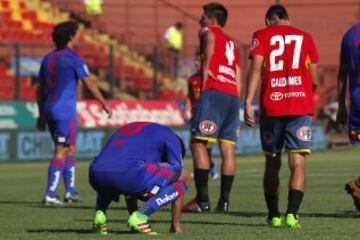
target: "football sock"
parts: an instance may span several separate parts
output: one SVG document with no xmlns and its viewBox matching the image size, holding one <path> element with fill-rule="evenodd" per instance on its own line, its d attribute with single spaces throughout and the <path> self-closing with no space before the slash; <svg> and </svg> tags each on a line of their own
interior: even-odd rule
<svg viewBox="0 0 360 240">
<path fill-rule="evenodd" d="M 280 213 L 278 207 L 278 195 L 273 195 L 265 194 L 265 198 L 267 206 L 268 212 L 268 218 L 270 219 L 274 217 L 280 217 Z"/>
<path fill-rule="evenodd" d="M 197 201 L 200 202 L 205 202 L 207 203 L 209 201 L 208 196 L 208 176 L 210 171 L 207 169 L 195 169 L 194 172 L 194 179 L 197 192 Z"/>
<path fill-rule="evenodd" d="M 96 204 L 96 211 L 99 210 L 104 211 L 102 212 L 106 213 L 106 211 L 111 202 L 111 200 L 107 198 L 102 195 L 97 194 L 99 195 L 97 195 Z"/>
<path fill-rule="evenodd" d="M 133 212 L 138 210 L 138 208 L 137 199 L 135 197 L 131 196 L 125 196 L 125 198 L 127 209 L 130 216 Z"/>
<path fill-rule="evenodd" d="M 360 177 L 358 177 L 355 181 L 356 184 L 359 188 L 360 186 Z"/>
<path fill-rule="evenodd" d="M 300 207 L 300 205 L 302 201 L 304 193 L 302 191 L 290 189 L 288 195 L 288 208 L 286 214 L 292 214 L 296 215 Z"/>
<path fill-rule="evenodd" d="M 234 175 L 221 175 L 221 190 L 220 199 L 223 201 L 228 202 L 229 200 L 230 193 L 232 188 L 232 186 L 234 179 Z"/>
<path fill-rule="evenodd" d="M 144 215 L 149 216 L 151 215 L 164 206 L 168 205 L 168 204 L 173 202 L 186 191 L 188 186 L 187 186 L 185 182 L 180 180 L 180 181 L 175 182 L 161 189 L 157 194 L 152 197 L 147 201 L 145 203 L 143 206 L 139 208 L 138 212 Z"/>
<path fill-rule="evenodd" d="M 63 176 L 65 185 L 66 192 L 68 192 L 72 194 L 76 192 L 75 187 L 75 167 L 76 157 L 72 155 L 71 155 L 66 158 L 65 167 L 63 172 Z"/>
<path fill-rule="evenodd" d="M 54 158 L 52 159 L 51 159 L 48 170 L 48 175 L 47 190 L 46 195 L 52 198 L 56 197 L 56 193 L 60 180 L 62 176 L 63 170 L 65 165 L 65 161 L 62 159 Z"/>
</svg>

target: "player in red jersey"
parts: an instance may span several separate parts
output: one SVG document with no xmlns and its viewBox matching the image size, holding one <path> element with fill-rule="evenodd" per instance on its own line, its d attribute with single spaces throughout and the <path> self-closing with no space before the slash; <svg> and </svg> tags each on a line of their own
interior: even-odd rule
<svg viewBox="0 0 360 240">
<path fill-rule="evenodd" d="M 281 219 L 278 207 L 279 185 L 279 172 L 281 165 L 281 154 L 284 144 L 289 156 L 289 167 L 291 172 L 289 184 L 288 206 L 286 214 L 285 224 L 289 227 L 295 228 L 300 227 L 297 215 L 302 200 L 305 187 L 305 155 L 311 152 L 311 121 L 310 116 L 314 112 L 313 99 L 313 84 L 317 82 L 317 63 L 319 59 L 316 47 L 310 34 L 290 26 L 290 21 L 286 9 L 281 5 L 273 5 L 268 9 L 265 20 L 267 27 L 254 32 L 250 54 L 251 63 L 248 75 L 248 83 L 245 104 L 245 123 L 250 126 L 254 126 L 255 122 L 251 104 L 254 98 L 260 80 L 262 77 L 260 99 L 261 109 L 260 128 L 262 147 L 266 156 L 266 164 L 264 176 L 264 191 L 268 212 L 268 223 L 273 227 L 281 227 Z"/>
<path fill-rule="evenodd" d="M 190 126 L 191 126 L 194 119 L 196 109 L 196 105 L 197 105 L 200 99 L 201 92 L 202 86 L 201 60 L 201 55 L 199 50 L 197 50 L 195 56 L 194 64 L 196 69 L 196 73 L 193 74 L 188 80 L 188 97 L 186 98 L 184 110 L 184 115 L 189 122 L 190 122 Z M 210 175 L 212 179 L 217 179 L 219 174 L 218 173 L 218 164 L 213 161 L 211 153 L 212 149 L 212 144 L 208 142 L 207 147 L 207 151 L 209 156 L 210 164 Z"/>
<path fill-rule="evenodd" d="M 239 111 L 240 103 L 239 99 L 240 85 L 240 62 L 238 54 L 238 48 L 234 43 L 222 30 L 226 23 L 228 14 L 226 9 L 223 5 L 216 3 L 210 3 L 203 6 L 204 12 L 200 22 L 202 29 L 201 37 L 202 63 L 203 84 L 201 97 L 196 110 L 192 128 L 192 148 L 194 160 L 194 177 L 197 193 L 196 198 L 183 207 L 184 209 L 198 212 L 209 211 L 210 207 L 208 193 L 208 176 L 210 167 L 210 163 L 206 148 L 207 144 L 219 141 L 219 147 L 221 152 L 222 160 L 221 193 L 216 210 L 227 213 L 229 205 L 229 197 L 233 182 L 236 168 L 235 159 L 235 144 L 238 137 L 237 133 L 239 128 Z"/>
</svg>

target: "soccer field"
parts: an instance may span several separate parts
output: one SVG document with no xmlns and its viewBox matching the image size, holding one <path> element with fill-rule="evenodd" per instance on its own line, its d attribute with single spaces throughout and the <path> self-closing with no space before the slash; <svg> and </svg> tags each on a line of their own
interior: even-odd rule
<svg viewBox="0 0 360 240">
<path fill-rule="evenodd" d="M 360 224 L 360 215 L 355 209 L 349 195 L 345 194 L 344 185 L 347 181 L 360 175 L 360 149 L 331 150 L 315 153 L 308 159 L 307 170 L 307 189 L 300 212 L 300 221 L 303 229 L 288 229 L 284 227 L 279 229 L 272 229 L 265 224 L 266 210 L 262 192 L 262 175 L 264 162 L 262 155 L 238 157 L 238 171 L 231 196 L 230 213 L 226 215 L 213 213 L 201 214 L 183 214 L 182 219 L 184 233 L 178 237 L 168 234 L 170 219 L 169 207 L 154 215 L 151 219 L 152 228 L 161 234 L 157 236 L 144 236 L 131 234 L 126 226 L 126 220 L 128 216 L 123 197 L 118 204 L 113 203 L 108 211 L 109 226 L 111 232 L 105 239 L 141 239 L 145 238 L 172 239 L 268 239 L 358 239 L 357 235 Z M 43 207 L 39 204 L 44 192 L 48 162 L 22 163 L 6 163 L 0 164 L 0 210 L 1 214 L 0 223 L 0 239 L 99 239 L 100 237 L 93 234 L 91 230 L 93 208 L 95 200 L 95 193 L 88 184 L 87 173 L 88 161 L 80 161 L 77 170 L 77 183 L 78 189 L 84 199 L 81 204 L 71 204 L 61 208 Z M 288 172 L 287 163 L 284 158 L 281 174 L 281 191 L 280 208 L 283 214 L 286 209 Z M 211 202 L 214 208 L 217 201 L 220 180 L 210 180 Z M 186 201 L 194 196 L 194 186 L 192 185 L 186 196 Z M 191 161 L 187 160 L 185 165 L 191 169 Z M 63 194 L 63 185 L 59 192 Z"/>
</svg>

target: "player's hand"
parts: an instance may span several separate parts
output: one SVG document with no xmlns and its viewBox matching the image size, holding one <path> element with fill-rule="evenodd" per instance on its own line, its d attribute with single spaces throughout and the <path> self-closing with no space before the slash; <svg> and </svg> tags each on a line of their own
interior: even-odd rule
<svg viewBox="0 0 360 240">
<path fill-rule="evenodd" d="M 104 104 L 103 107 L 104 111 L 108 114 L 108 118 L 111 118 L 112 116 L 112 109 L 106 104 Z"/>
<path fill-rule="evenodd" d="M 255 118 L 253 113 L 253 109 L 251 104 L 246 104 L 245 107 L 244 120 L 246 125 L 251 127 L 255 125 Z"/>
<path fill-rule="evenodd" d="M 337 114 L 337 118 L 336 119 L 337 123 L 342 124 L 346 124 L 348 116 L 348 114 L 346 108 L 347 107 L 340 107 L 338 110 Z"/>
<path fill-rule="evenodd" d="M 182 233 L 182 229 L 180 225 L 181 224 L 175 224 L 177 225 L 172 224 L 169 231 L 171 233 L 180 234 Z"/>
<path fill-rule="evenodd" d="M 36 126 L 38 130 L 43 131 L 47 130 L 46 129 L 46 122 L 44 118 L 45 117 L 39 116 L 37 120 Z"/>
</svg>

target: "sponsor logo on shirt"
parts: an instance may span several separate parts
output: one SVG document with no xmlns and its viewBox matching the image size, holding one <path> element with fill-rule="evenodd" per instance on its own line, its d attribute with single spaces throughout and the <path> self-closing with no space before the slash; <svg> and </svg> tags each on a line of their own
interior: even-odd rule
<svg viewBox="0 0 360 240">
<path fill-rule="evenodd" d="M 155 200 L 158 205 L 161 206 L 178 197 L 178 195 L 179 195 L 177 191 L 171 194 L 170 195 L 166 194 L 165 195 L 163 198 L 159 197 L 161 198 L 156 198 Z"/>
<path fill-rule="evenodd" d="M 270 99 L 274 101 L 278 101 L 282 100 L 284 96 L 283 97 L 283 93 L 279 92 L 274 92 L 270 95 Z"/>
<path fill-rule="evenodd" d="M 200 131 L 203 133 L 207 134 L 211 134 L 215 132 L 216 132 L 217 128 L 217 124 L 216 126 L 215 122 L 208 120 L 204 120 L 206 121 L 202 121 L 199 125 Z"/>
<path fill-rule="evenodd" d="M 296 131 L 296 135 L 300 140 L 305 141 L 311 141 L 312 139 L 312 129 L 308 126 L 304 126 L 300 128 Z"/>
<path fill-rule="evenodd" d="M 289 93 L 284 93 L 284 97 L 287 98 L 297 98 L 306 97 L 306 96 L 305 92 L 287 92 Z"/>
</svg>

